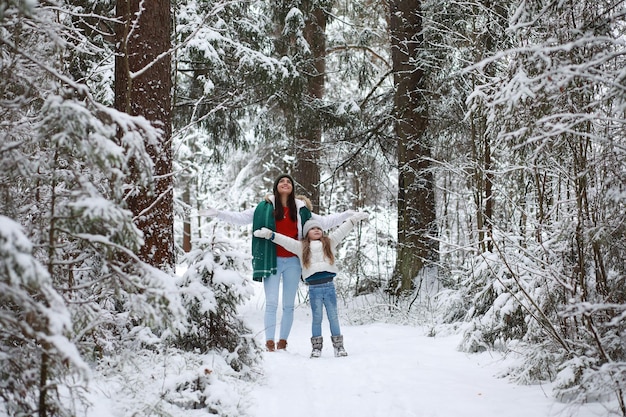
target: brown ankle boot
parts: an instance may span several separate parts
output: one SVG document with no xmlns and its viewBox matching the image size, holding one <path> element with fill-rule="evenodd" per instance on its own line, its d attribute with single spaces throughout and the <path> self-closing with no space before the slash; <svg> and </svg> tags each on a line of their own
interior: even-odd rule
<svg viewBox="0 0 626 417">
<path fill-rule="evenodd" d="M 274 352 L 275 350 L 275 345 L 273 340 L 270 340 L 266 341 L 266 348 L 268 352 Z"/>
<path fill-rule="evenodd" d="M 287 341 L 284 339 L 280 339 L 276 347 L 279 350 L 285 350 L 287 346 Z"/>
</svg>

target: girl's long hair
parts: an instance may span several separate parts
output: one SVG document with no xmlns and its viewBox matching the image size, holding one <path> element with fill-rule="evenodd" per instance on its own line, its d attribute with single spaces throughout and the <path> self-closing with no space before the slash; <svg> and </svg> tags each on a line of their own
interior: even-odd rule
<svg viewBox="0 0 626 417">
<path fill-rule="evenodd" d="M 307 268 L 310 266 L 311 258 L 311 251 L 310 247 L 311 241 L 307 236 L 302 239 L 302 262 L 303 266 Z M 332 251 L 330 238 L 327 236 L 322 236 L 320 240 L 323 248 L 324 256 L 331 265 L 334 264 L 335 259 Z"/>
</svg>

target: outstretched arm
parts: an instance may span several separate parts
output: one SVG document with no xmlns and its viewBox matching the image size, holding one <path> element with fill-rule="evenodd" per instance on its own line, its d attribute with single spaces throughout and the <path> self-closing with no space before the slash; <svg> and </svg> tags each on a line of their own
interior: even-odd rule
<svg viewBox="0 0 626 417">
<path fill-rule="evenodd" d="M 216 218 L 233 224 L 241 225 L 252 224 L 255 209 L 254 207 L 240 212 L 231 211 L 223 210 L 219 210 L 212 208 L 208 208 L 200 211 L 199 214 L 204 216 Z"/>
<path fill-rule="evenodd" d="M 354 226 L 360 222 L 369 218 L 369 214 L 365 212 L 356 212 L 347 220 L 343 223 L 335 230 L 329 234 L 333 246 L 337 246 L 347 235 L 351 231 Z"/>
<path fill-rule="evenodd" d="M 328 230 L 341 224 L 356 213 L 352 210 L 348 210 L 341 213 L 336 213 L 323 216 L 315 213 L 311 213 L 313 219 L 319 222 L 322 226 L 323 230 Z"/>
<path fill-rule="evenodd" d="M 302 246 L 301 242 L 297 240 L 284 235 L 273 231 L 267 228 L 262 228 L 253 232 L 254 236 L 260 238 L 268 239 L 281 246 L 300 257 L 301 257 L 302 253 Z"/>
</svg>

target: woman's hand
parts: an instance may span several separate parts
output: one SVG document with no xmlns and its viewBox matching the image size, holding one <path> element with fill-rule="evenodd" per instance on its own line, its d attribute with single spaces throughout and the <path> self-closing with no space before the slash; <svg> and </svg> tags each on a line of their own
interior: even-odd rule
<svg viewBox="0 0 626 417">
<path fill-rule="evenodd" d="M 219 213 L 219 211 L 217 209 L 209 207 L 210 208 L 203 209 L 198 211 L 198 215 L 201 216 L 212 217 L 216 217 Z"/>
</svg>

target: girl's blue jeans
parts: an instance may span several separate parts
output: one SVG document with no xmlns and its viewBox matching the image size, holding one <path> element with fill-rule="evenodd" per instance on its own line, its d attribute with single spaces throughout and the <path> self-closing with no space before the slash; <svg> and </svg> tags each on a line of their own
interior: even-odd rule
<svg viewBox="0 0 626 417">
<path fill-rule="evenodd" d="M 266 301 L 265 315 L 264 320 L 266 340 L 274 340 L 276 329 L 277 314 L 281 276 L 283 281 L 282 292 L 282 314 L 280 328 L 279 338 L 287 340 L 293 323 L 295 298 L 297 292 L 301 274 L 301 265 L 298 257 L 295 256 L 291 257 L 277 257 L 277 273 L 264 278 L 263 282 Z"/>
<path fill-rule="evenodd" d="M 312 312 L 312 337 L 317 337 L 322 336 L 322 330 L 323 308 L 325 308 L 330 326 L 331 336 L 337 336 L 341 334 L 337 309 L 337 297 L 334 282 L 327 283 L 309 286 L 309 295 Z"/>
</svg>

